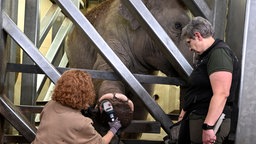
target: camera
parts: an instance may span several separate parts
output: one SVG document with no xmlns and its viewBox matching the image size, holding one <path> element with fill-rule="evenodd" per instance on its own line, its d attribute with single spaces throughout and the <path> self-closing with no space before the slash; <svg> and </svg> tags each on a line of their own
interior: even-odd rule
<svg viewBox="0 0 256 144">
<path fill-rule="evenodd" d="M 115 121 L 116 117 L 115 118 L 115 113 L 112 105 L 110 101 L 106 100 L 104 100 L 101 102 L 101 106 L 104 113 L 105 112 L 108 117 L 108 121 L 111 122 Z"/>
</svg>

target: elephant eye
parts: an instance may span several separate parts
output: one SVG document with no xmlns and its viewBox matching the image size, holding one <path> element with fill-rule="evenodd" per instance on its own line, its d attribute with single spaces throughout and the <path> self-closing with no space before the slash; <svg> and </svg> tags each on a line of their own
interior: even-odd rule
<svg viewBox="0 0 256 144">
<path fill-rule="evenodd" d="M 176 22 L 175 25 L 175 29 L 182 30 L 182 24 L 178 22 Z"/>
</svg>

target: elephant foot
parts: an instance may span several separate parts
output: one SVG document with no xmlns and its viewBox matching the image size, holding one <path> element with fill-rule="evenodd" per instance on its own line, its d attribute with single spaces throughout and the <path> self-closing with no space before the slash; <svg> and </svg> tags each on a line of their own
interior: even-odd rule
<svg viewBox="0 0 256 144">
<path fill-rule="evenodd" d="M 123 94 L 119 93 L 109 93 L 102 95 L 98 101 L 100 102 L 101 101 L 104 99 L 117 99 L 127 103 L 129 106 L 132 112 L 133 110 L 134 112 L 134 106 L 132 101 Z"/>
<path fill-rule="evenodd" d="M 102 101 L 105 100 L 109 101 L 112 105 L 114 110 L 114 117 L 116 117 L 120 120 L 122 127 L 122 129 L 126 128 L 131 122 L 133 118 L 133 114 L 134 108 L 133 102 L 124 95 L 120 93 L 108 93 L 101 96 L 101 98 L 97 101 L 99 101 L 97 105 L 100 106 Z M 99 119 L 103 120 L 108 120 L 106 114 L 102 113 L 101 118 Z M 106 122 L 103 123 L 107 123 L 107 121 Z"/>
</svg>

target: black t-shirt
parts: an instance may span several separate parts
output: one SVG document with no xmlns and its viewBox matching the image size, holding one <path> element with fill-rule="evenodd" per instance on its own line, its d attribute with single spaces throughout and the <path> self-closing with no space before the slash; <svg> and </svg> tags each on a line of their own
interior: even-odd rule
<svg viewBox="0 0 256 144">
<path fill-rule="evenodd" d="M 183 109 L 186 111 L 192 111 L 195 113 L 202 115 L 206 115 L 207 113 L 211 98 L 213 94 L 210 82 L 209 75 L 217 71 L 224 71 L 233 72 L 233 59 L 232 57 L 226 49 L 228 46 L 222 41 L 217 39 L 204 53 L 199 56 L 199 58 L 198 62 L 195 67 L 188 80 L 188 85 L 184 98 L 185 101 Z M 222 43 L 221 45 L 218 43 Z M 227 112 L 225 113 L 229 113 L 231 112 Z"/>
</svg>

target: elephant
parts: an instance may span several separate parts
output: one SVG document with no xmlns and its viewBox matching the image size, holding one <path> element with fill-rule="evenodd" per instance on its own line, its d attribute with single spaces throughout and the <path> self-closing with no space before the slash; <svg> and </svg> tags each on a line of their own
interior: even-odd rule
<svg viewBox="0 0 256 144">
<path fill-rule="evenodd" d="M 87 13 L 85 13 L 86 18 L 87 18 L 119 58 L 132 73 L 153 75 L 156 71 L 160 71 L 169 76 L 178 76 L 175 69 L 150 37 L 137 20 L 133 16 L 123 4 L 121 0 L 106 0 L 98 6 Z M 192 54 L 181 39 L 182 28 L 190 21 L 190 15 L 189 11 L 183 3 L 179 0 L 142 0 L 145 5 L 160 24 L 176 45 L 184 56 L 189 62 L 192 62 Z M 69 34 L 66 41 L 66 51 L 69 61 L 69 67 L 74 68 L 92 69 L 96 70 L 113 71 L 111 67 L 97 51 L 97 47 L 88 40 L 84 34 L 78 27 L 74 27 Z M 139 98 L 133 95 L 127 86 L 120 81 L 100 80 L 95 80 L 95 89 L 98 99 L 103 95 L 111 93 L 118 93 L 123 94 L 133 101 L 134 105 L 134 112 L 133 119 L 140 120 L 145 120 L 148 113 Z M 143 85 L 148 92 L 152 94 L 152 87 L 149 85 Z"/>
</svg>

